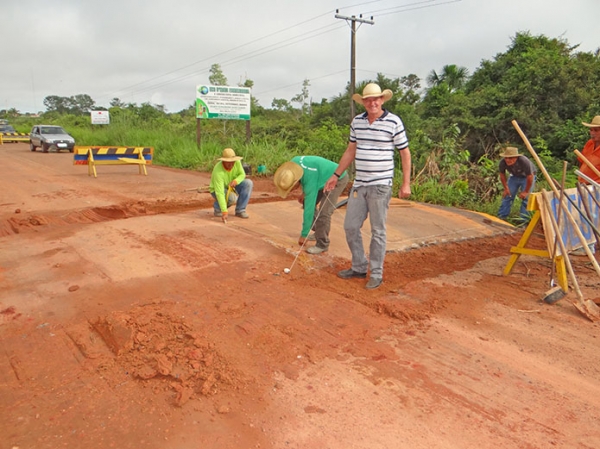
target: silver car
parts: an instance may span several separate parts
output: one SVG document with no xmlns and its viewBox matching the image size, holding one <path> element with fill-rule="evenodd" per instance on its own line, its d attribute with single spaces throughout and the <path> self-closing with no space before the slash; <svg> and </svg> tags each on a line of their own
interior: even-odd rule
<svg viewBox="0 0 600 449">
<path fill-rule="evenodd" d="M 56 150 L 54 151 L 67 150 L 73 153 L 75 144 L 75 139 L 65 131 L 62 127 L 54 125 L 35 125 L 32 129 L 30 135 L 30 150 L 35 152 L 37 147 L 41 148 L 43 152 L 47 152 L 51 149 Z"/>
</svg>

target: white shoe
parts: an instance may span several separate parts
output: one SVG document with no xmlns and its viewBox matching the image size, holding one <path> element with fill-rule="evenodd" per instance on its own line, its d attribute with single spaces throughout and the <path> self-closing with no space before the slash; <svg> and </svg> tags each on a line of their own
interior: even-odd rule
<svg viewBox="0 0 600 449">
<path fill-rule="evenodd" d="M 319 247 L 317 246 L 313 246 L 306 249 L 307 253 L 312 254 L 318 254 L 329 251 L 327 250 L 329 249 Z"/>
</svg>

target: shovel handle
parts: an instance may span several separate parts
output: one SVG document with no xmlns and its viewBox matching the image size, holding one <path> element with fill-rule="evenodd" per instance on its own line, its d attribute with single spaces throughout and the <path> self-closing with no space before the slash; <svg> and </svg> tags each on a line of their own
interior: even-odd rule
<svg viewBox="0 0 600 449">
<path fill-rule="evenodd" d="M 564 243 L 560 237 L 558 241 L 567 269 L 569 275 L 573 284 L 574 289 L 582 306 L 584 301 L 584 300 L 576 277 L 569 257 L 565 247 Z M 543 189 L 541 197 L 545 207 L 551 213 L 548 213 L 553 228 L 556 234 L 559 235 L 560 231 L 556 220 L 554 216 L 551 212 L 550 202 L 544 194 L 545 192 Z"/>
<path fill-rule="evenodd" d="M 554 192 L 555 198 L 559 201 L 559 205 L 567 218 L 573 227 L 573 229 L 581 243 L 585 252 L 593 266 L 597 274 L 600 276 L 600 266 L 591 252 L 586 242 L 587 242 L 573 216 L 568 209 L 556 187 L 552 178 L 548 173 L 539 157 L 531 145 L 529 141 L 515 120 L 514 119 L 511 123 L 521 137 L 527 148 L 538 165 L 544 176 L 548 184 Z M 566 253 L 562 254 L 566 257 Z"/>
<path fill-rule="evenodd" d="M 575 155 L 582 161 L 583 161 L 585 165 L 587 165 L 600 179 L 600 172 L 583 154 L 578 150 L 574 150 Z"/>
</svg>

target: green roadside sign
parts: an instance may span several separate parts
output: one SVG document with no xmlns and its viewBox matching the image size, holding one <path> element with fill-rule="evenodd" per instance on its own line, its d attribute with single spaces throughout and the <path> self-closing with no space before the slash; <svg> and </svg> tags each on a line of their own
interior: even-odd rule
<svg viewBox="0 0 600 449">
<path fill-rule="evenodd" d="M 203 119 L 213 119 L 250 120 L 251 89 L 242 87 L 226 86 L 199 85 L 196 89 L 196 117 Z"/>
</svg>

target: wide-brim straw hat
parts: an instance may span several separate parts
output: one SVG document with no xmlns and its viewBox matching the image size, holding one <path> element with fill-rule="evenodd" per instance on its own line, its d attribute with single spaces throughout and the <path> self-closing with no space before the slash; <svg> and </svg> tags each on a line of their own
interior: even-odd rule
<svg viewBox="0 0 600 449">
<path fill-rule="evenodd" d="M 232 162 L 238 161 L 243 159 L 244 158 L 240 156 L 236 156 L 234 150 L 231 148 L 225 148 L 222 153 L 222 157 L 221 157 L 217 159 L 221 161 Z"/>
<path fill-rule="evenodd" d="M 500 157 L 504 158 L 511 157 L 517 157 L 520 155 L 518 151 L 518 148 L 514 147 L 505 147 L 503 153 L 500 153 Z"/>
<path fill-rule="evenodd" d="M 304 172 L 301 166 L 293 162 L 284 162 L 276 171 L 274 175 L 274 183 L 278 193 L 282 198 L 286 198 L 296 184 L 303 176 Z"/>
<path fill-rule="evenodd" d="M 394 95 L 390 89 L 385 89 L 382 93 L 380 86 L 374 83 L 369 83 L 364 87 L 362 95 L 355 93 L 351 98 L 357 103 L 363 105 L 363 101 L 365 98 L 378 97 L 383 97 L 383 101 L 384 103 L 390 99 Z"/>
<path fill-rule="evenodd" d="M 592 120 L 592 121 L 593 122 L 589 123 L 582 122 L 583 125 L 587 127 L 593 128 L 600 127 L 600 116 L 595 116 Z"/>
</svg>

